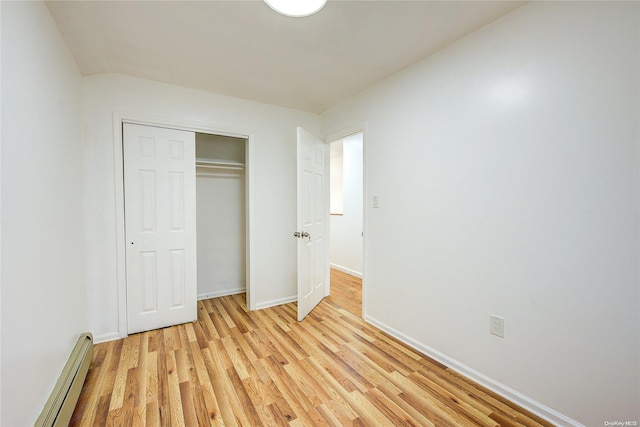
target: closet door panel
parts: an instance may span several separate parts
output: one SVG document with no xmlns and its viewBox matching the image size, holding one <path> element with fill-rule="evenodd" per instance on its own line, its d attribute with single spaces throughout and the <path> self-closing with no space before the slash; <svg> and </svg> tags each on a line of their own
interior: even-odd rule
<svg viewBox="0 0 640 427">
<path fill-rule="evenodd" d="M 124 163 L 127 294 L 127 311 L 128 333 L 144 331 L 196 320 L 196 290 L 197 286 L 196 267 L 195 168 L 195 133 L 131 124 L 123 124 L 123 143 Z"/>
<path fill-rule="evenodd" d="M 185 303 L 184 297 L 185 277 L 186 279 L 185 270 L 185 250 L 172 250 L 170 253 L 171 262 L 170 263 L 171 270 L 172 290 L 170 307 L 173 309 L 183 307 Z"/>
<path fill-rule="evenodd" d="M 184 209 L 185 200 L 184 187 L 184 174 L 181 172 L 169 172 L 168 188 L 169 192 L 169 206 L 170 226 L 172 231 L 184 231 L 184 218 L 185 214 Z"/>
<path fill-rule="evenodd" d="M 157 253 L 154 251 L 146 251 L 144 252 L 140 252 L 139 256 L 142 267 L 141 271 L 142 275 L 141 280 L 142 286 L 139 288 L 143 295 L 141 299 L 143 303 L 142 310 L 145 314 L 158 311 L 157 288 Z"/>
<path fill-rule="evenodd" d="M 139 170 L 140 190 L 138 195 L 139 199 L 140 207 L 142 211 L 140 217 L 142 221 L 141 227 L 141 231 L 152 232 L 156 232 L 156 209 L 155 190 L 156 186 L 155 171 L 145 170 Z M 131 209 L 136 209 L 132 205 Z"/>
</svg>

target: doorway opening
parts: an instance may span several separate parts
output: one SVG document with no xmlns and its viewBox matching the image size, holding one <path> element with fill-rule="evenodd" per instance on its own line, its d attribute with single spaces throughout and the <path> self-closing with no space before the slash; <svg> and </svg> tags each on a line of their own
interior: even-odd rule
<svg viewBox="0 0 640 427">
<path fill-rule="evenodd" d="M 330 142 L 330 248 L 329 252 L 330 264 L 330 280 L 331 298 L 341 306 L 359 317 L 363 317 L 362 300 L 362 282 L 364 271 L 363 241 L 364 235 L 364 157 L 363 146 L 364 132 L 358 132 Z"/>
</svg>

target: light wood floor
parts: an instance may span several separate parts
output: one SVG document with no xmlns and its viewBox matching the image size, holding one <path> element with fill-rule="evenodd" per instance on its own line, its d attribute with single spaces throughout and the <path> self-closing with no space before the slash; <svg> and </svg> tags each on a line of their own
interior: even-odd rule
<svg viewBox="0 0 640 427">
<path fill-rule="evenodd" d="M 356 277 L 335 269 L 330 269 L 331 295 L 325 299 L 335 306 L 340 307 L 348 311 L 358 317 L 362 317 L 362 280 Z"/>
<path fill-rule="evenodd" d="M 248 313 L 244 302 L 245 294 L 198 301 L 198 320 L 193 323 L 132 335 L 125 339 L 96 345 L 93 366 L 89 373 L 71 423 L 75 426 L 103 425 L 126 426 L 203 426 L 210 425 L 277 426 L 363 425 L 372 426 L 526 426 L 550 425 L 411 349 L 361 320 L 358 294 L 361 288 L 357 279 L 332 272 L 332 297 L 327 298 L 302 322 L 296 322 L 296 303 Z"/>
</svg>

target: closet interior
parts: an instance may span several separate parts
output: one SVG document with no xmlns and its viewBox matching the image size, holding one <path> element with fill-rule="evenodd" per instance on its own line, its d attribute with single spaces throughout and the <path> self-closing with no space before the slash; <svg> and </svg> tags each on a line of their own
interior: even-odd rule
<svg viewBox="0 0 640 427">
<path fill-rule="evenodd" d="M 196 210 L 197 232 L 197 287 L 198 299 L 203 299 L 246 292 L 246 205 L 245 162 L 246 140 L 242 138 L 196 133 Z"/>
</svg>

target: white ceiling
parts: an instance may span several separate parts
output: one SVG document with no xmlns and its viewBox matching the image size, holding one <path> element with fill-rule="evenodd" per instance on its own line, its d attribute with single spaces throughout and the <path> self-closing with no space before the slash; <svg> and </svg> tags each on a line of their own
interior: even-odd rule
<svg viewBox="0 0 640 427">
<path fill-rule="evenodd" d="M 292 18 L 279 15 L 260 0 L 232 0 L 228 1 L 47 1 L 48 6 L 83 75 L 103 73 L 120 73 L 241 98 L 318 113 L 363 90 L 520 6 L 523 2 L 497 1 L 362 1 L 330 0 L 318 14 L 305 18 Z"/>
</svg>

